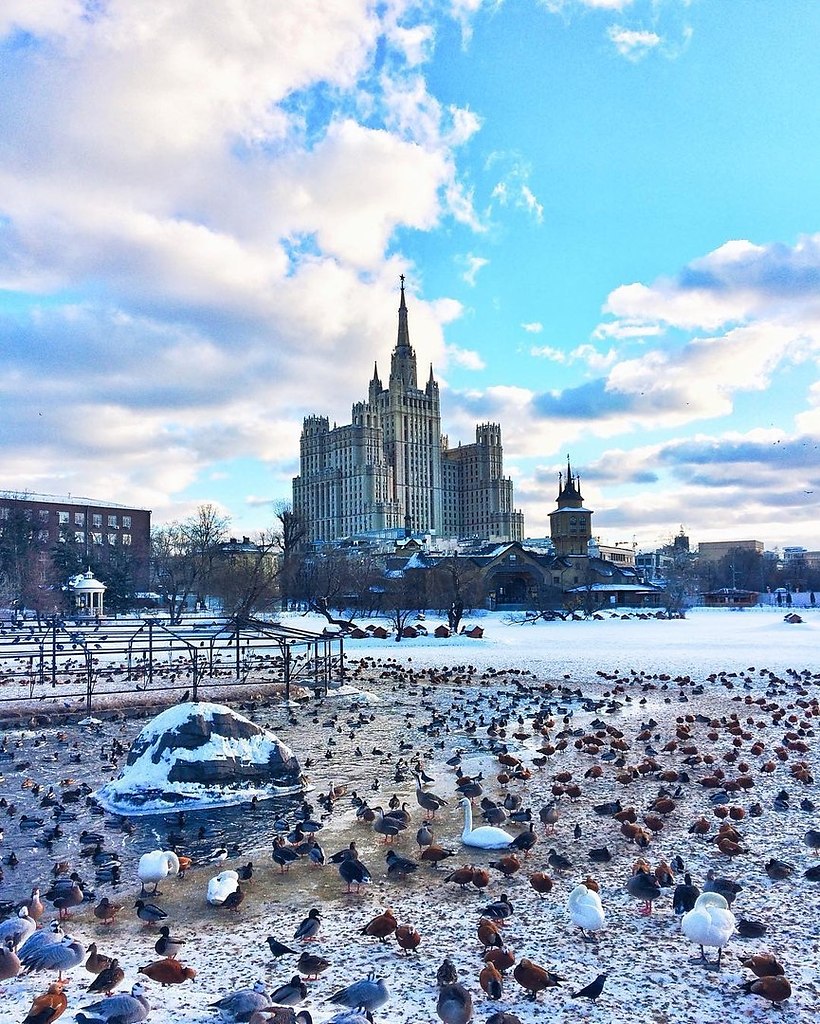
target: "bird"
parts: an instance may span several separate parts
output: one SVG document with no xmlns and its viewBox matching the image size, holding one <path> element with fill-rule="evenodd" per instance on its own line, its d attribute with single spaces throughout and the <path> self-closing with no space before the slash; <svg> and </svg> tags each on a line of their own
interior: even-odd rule
<svg viewBox="0 0 820 1024">
<path fill-rule="evenodd" d="M 239 888 L 239 880 L 237 871 L 227 869 L 210 879 L 208 883 L 206 900 L 210 904 L 216 906 L 224 904 L 225 900 Z"/>
<path fill-rule="evenodd" d="M 117 958 L 113 958 L 108 965 L 102 968 L 88 987 L 87 991 L 97 993 L 102 992 L 109 996 L 123 981 L 125 976 Z"/>
<path fill-rule="evenodd" d="M 646 871 L 640 870 L 628 879 L 626 886 L 630 896 L 643 902 L 640 913 L 646 916 L 652 913 L 652 903 L 661 896 L 661 888 L 655 878 Z"/>
<path fill-rule="evenodd" d="M 551 892 L 554 884 L 552 878 L 544 872 L 534 872 L 529 877 L 530 886 L 543 898 Z"/>
<path fill-rule="evenodd" d="M 673 895 L 673 911 L 676 916 L 680 916 L 693 908 L 697 899 L 700 894 L 700 889 L 693 884 L 690 873 L 686 872 L 684 875 L 684 882 L 678 884 L 675 888 Z"/>
<path fill-rule="evenodd" d="M 704 892 L 698 898 L 693 909 L 685 914 L 681 920 L 681 929 L 688 938 L 700 946 L 702 961 L 707 964 L 704 947 L 713 947 L 718 949 L 716 969 L 720 970 L 722 951 L 736 929 L 736 922 L 726 899 L 717 892 Z"/>
<path fill-rule="evenodd" d="M 406 953 L 415 952 L 421 942 L 422 937 L 419 931 L 409 925 L 403 924 L 398 925 L 394 934 L 399 948 Z"/>
<path fill-rule="evenodd" d="M 521 833 L 514 838 L 511 844 L 515 849 L 523 853 L 526 859 L 537 842 L 537 837 L 534 831 L 534 825 L 531 821 L 527 830 Z"/>
<path fill-rule="evenodd" d="M 386 942 L 388 938 L 395 930 L 398 923 L 396 918 L 392 911 L 388 908 L 387 910 L 373 918 L 360 930 L 360 934 L 376 937 L 382 942 Z"/>
<path fill-rule="evenodd" d="M 170 957 L 166 957 L 139 968 L 139 973 L 164 986 L 181 984 L 188 980 L 193 980 L 197 973 L 194 969 L 183 965 L 179 960 Z"/>
<path fill-rule="evenodd" d="M 707 873 L 707 878 L 703 885 L 703 892 L 716 892 L 723 896 L 730 907 L 737 894 L 743 889 L 741 884 L 733 880 L 723 876 L 716 876 L 714 869 L 710 868 Z"/>
<path fill-rule="evenodd" d="M 448 984 L 452 984 L 458 981 L 458 972 L 455 966 L 449 957 L 445 957 L 437 972 L 436 980 L 439 987 Z"/>
<path fill-rule="evenodd" d="M 318 979 L 319 974 L 326 970 L 330 965 L 330 961 L 319 955 L 303 951 L 296 965 L 297 969 L 302 974 L 306 976 L 308 980 L 314 979 Z"/>
<path fill-rule="evenodd" d="M 330 1002 L 350 1008 L 372 1012 L 386 1003 L 389 999 L 389 991 L 383 978 L 376 978 L 375 972 L 371 971 L 366 978 L 355 982 L 339 990 L 329 997 Z"/>
<path fill-rule="evenodd" d="M 30 916 L 27 906 L 22 906 L 17 914 L 0 923 L 0 944 L 11 943 L 12 948 L 19 949 L 36 931 L 36 921 Z"/>
<path fill-rule="evenodd" d="M 738 958 L 742 965 L 753 972 L 758 978 L 774 976 L 781 976 L 785 975 L 785 970 L 774 955 L 768 952 L 746 956 L 742 956 Z"/>
<path fill-rule="evenodd" d="M 316 908 L 312 908 L 309 912 L 307 917 L 302 920 L 297 927 L 294 933 L 294 938 L 303 941 L 315 940 L 321 928 L 321 920 L 320 911 Z M 281 953 L 273 955 L 283 955 Z"/>
<path fill-rule="evenodd" d="M 61 982 L 56 982 L 49 985 L 47 991 L 34 999 L 28 1013 L 24 1019 L 22 1024 L 50 1024 L 61 1016 L 67 1007 L 68 1001 Z"/>
<path fill-rule="evenodd" d="M 522 958 L 513 970 L 513 977 L 529 995 L 530 999 L 535 1000 L 539 992 L 558 985 L 562 979 L 557 975 L 526 958 Z"/>
<path fill-rule="evenodd" d="M 791 983 L 784 977 L 780 976 L 768 976 L 743 983 L 743 990 L 745 994 L 754 994 L 770 1001 L 773 1006 L 778 1005 L 790 997 L 792 993 Z"/>
<path fill-rule="evenodd" d="M 159 895 L 158 884 L 170 875 L 179 875 L 180 863 L 177 854 L 173 851 L 155 850 L 144 854 L 140 858 L 137 871 L 141 884 L 140 898 L 145 894 L 145 884 L 153 883 L 153 889 L 150 895 Z"/>
<path fill-rule="evenodd" d="M 228 1019 L 237 1022 L 243 1022 L 248 1021 L 253 1013 L 270 1005 L 270 999 L 267 993 L 267 988 L 263 982 L 257 982 L 251 987 L 239 989 L 210 1004 L 212 1008 L 218 1009 Z"/>
<path fill-rule="evenodd" d="M 0 981 L 8 980 L 15 977 L 21 972 L 22 968 L 19 958 L 15 950 L 11 938 L 4 941 L 0 942 Z"/>
<path fill-rule="evenodd" d="M 488 920 L 503 925 L 514 913 L 513 907 L 506 893 L 502 893 L 499 899 L 484 907 L 480 912 L 482 919 Z"/>
<path fill-rule="evenodd" d="M 501 973 L 493 962 L 486 962 L 479 975 L 479 982 L 481 989 L 492 999 L 497 1000 L 503 997 L 503 978 Z"/>
<path fill-rule="evenodd" d="M 348 894 L 352 892 L 352 886 L 356 886 L 357 893 L 361 893 L 361 886 L 371 883 L 372 877 L 366 866 L 359 860 L 355 850 L 345 850 L 345 856 L 338 866 L 339 875 L 346 884 Z M 429 852 L 429 848 L 423 852 Z"/>
<path fill-rule="evenodd" d="M 154 948 L 156 952 L 160 957 L 167 958 L 175 958 L 179 953 L 187 940 L 171 937 L 168 925 L 163 925 L 159 930 L 159 937 L 156 942 Z"/>
<path fill-rule="evenodd" d="M 473 1013 L 472 997 L 467 989 L 459 982 L 442 986 L 439 990 L 436 1008 L 437 1015 L 444 1024 L 465 1024 L 472 1019 Z"/>
<path fill-rule="evenodd" d="M 137 982 L 131 989 L 129 994 L 122 993 L 107 997 L 99 1002 L 89 1005 L 76 1013 L 75 1018 L 81 1024 L 136 1024 L 146 1019 L 150 1010 L 150 1006 L 145 994 L 145 988 Z"/>
<path fill-rule="evenodd" d="M 484 825 L 473 829 L 472 822 L 472 805 L 467 797 L 461 799 L 461 805 L 464 815 L 464 825 L 461 837 L 461 841 L 464 845 L 484 849 L 506 849 L 513 843 L 513 836 L 503 829 L 494 826 Z"/>
<path fill-rule="evenodd" d="M 85 964 L 85 969 L 92 974 L 97 975 L 112 963 L 112 958 L 99 953 L 96 943 L 92 942 L 87 948 L 87 958 Z"/>
<path fill-rule="evenodd" d="M 296 955 L 297 951 L 275 939 L 273 936 L 268 936 L 266 940 L 274 958 L 278 958 L 285 955 Z M 161 952 L 158 948 L 157 952 Z"/>
<path fill-rule="evenodd" d="M 568 898 L 568 908 L 572 922 L 581 929 L 581 934 L 585 941 L 594 941 L 594 934 L 602 929 L 605 923 L 605 915 L 599 894 L 582 883 L 573 889 Z"/>
<path fill-rule="evenodd" d="M 598 975 L 594 981 L 577 992 L 572 995 L 572 999 L 581 998 L 588 998 L 594 1002 L 602 993 L 608 975 L 605 973 Z"/>
<path fill-rule="evenodd" d="M 94 912 L 95 917 L 104 925 L 112 924 L 116 916 L 122 909 L 122 905 L 118 904 L 112 903 L 107 896 L 103 896 L 95 907 Z"/>
<path fill-rule="evenodd" d="M 387 851 L 386 858 L 388 878 L 395 879 L 401 879 L 416 871 L 419 863 L 409 858 L 399 854 L 393 849 Z"/>
<path fill-rule="evenodd" d="M 307 986 L 298 973 L 287 982 L 281 985 L 270 994 L 270 1004 L 293 1006 L 305 1000 L 307 996 Z"/>
<path fill-rule="evenodd" d="M 66 935 L 56 942 L 51 942 L 32 952 L 23 947 L 20 958 L 21 963 L 28 971 L 49 970 L 58 970 L 58 981 L 62 980 L 62 972 L 73 968 L 82 963 L 85 957 L 85 947 L 70 936 Z"/>
<path fill-rule="evenodd" d="M 146 925 L 151 925 L 156 924 L 168 918 L 168 914 L 156 905 L 151 903 L 146 903 L 139 898 L 133 905 L 137 912 L 137 917 Z"/>
<path fill-rule="evenodd" d="M 770 858 L 763 867 L 769 878 L 775 881 L 787 878 L 795 871 L 794 866 L 775 858 Z"/>
<path fill-rule="evenodd" d="M 424 810 L 430 812 L 431 818 L 435 818 L 436 812 L 442 807 L 447 805 L 447 800 L 430 791 L 424 789 L 421 778 L 419 774 L 415 774 L 416 782 L 416 798 L 419 805 Z"/>
<path fill-rule="evenodd" d="M 572 861 L 552 848 L 548 851 L 547 864 L 556 871 L 565 871 L 572 868 Z"/>
</svg>

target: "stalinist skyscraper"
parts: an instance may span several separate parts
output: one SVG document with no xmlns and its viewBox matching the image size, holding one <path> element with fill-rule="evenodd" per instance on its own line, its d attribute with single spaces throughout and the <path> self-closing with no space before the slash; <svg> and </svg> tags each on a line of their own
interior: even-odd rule
<svg viewBox="0 0 820 1024">
<path fill-rule="evenodd" d="M 440 538 L 473 539 L 493 541 L 515 540 L 523 538 L 523 514 L 513 510 L 513 482 L 503 476 L 503 452 L 499 424 L 477 425 L 475 443 L 451 449 L 441 431 L 440 396 L 431 365 L 424 389 L 418 387 L 416 356 L 410 341 L 407 306 L 402 275 L 397 340 L 392 353 L 388 385 L 384 388 L 375 365 L 366 400 L 353 405 L 351 424 L 330 428 L 327 416 L 313 415 L 305 417 L 300 445 L 300 475 L 293 480 L 293 505 L 306 524 L 308 540 L 326 543 L 362 534 L 394 532 L 430 534 Z"/>
</svg>

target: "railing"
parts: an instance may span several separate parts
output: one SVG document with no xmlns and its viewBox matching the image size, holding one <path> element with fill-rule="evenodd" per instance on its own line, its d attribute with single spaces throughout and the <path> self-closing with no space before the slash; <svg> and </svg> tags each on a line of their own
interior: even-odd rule
<svg viewBox="0 0 820 1024">
<path fill-rule="evenodd" d="M 257 685 L 284 685 L 285 698 L 289 700 L 293 683 L 326 693 L 329 683 L 344 678 L 344 639 L 315 633 L 261 620 L 192 617 L 174 625 L 160 616 L 125 619 L 77 620 L 52 616 L 39 622 L 28 621 L 0 626 L 0 706 L 23 703 L 84 700 L 86 714 L 91 714 L 96 698 L 118 698 L 138 692 L 156 694 L 188 691 L 195 701 L 203 688 Z"/>
</svg>

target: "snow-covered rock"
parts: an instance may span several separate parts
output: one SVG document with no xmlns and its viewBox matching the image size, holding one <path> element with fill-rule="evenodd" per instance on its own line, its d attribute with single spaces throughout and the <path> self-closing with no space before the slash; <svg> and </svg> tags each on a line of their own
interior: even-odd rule
<svg viewBox="0 0 820 1024">
<path fill-rule="evenodd" d="M 165 710 L 145 726 L 133 742 L 121 776 L 98 790 L 97 797 L 103 806 L 120 813 L 158 812 L 180 807 L 230 804 L 303 790 L 304 781 L 298 761 L 291 750 L 273 734 L 225 705 L 206 702 L 187 702 Z"/>
</svg>

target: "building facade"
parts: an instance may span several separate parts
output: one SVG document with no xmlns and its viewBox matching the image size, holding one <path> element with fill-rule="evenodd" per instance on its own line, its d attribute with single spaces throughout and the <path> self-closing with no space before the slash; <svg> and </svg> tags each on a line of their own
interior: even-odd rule
<svg viewBox="0 0 820 1024">
<path fill-rule="evenodd" d="M 101 568 L 117 554 L 128 557 L 138 589 L 147 590 L 149 576 L 151 511 L 87 498 L 22 492 L 0 491 L 0 532 L 19 515 L 30 525 L 32 542 L 45 556 L 54 545 L 69 542 L 79 549 L 85 561 L 92 561 Z"/>
<path fill-rule="evenodd" d="M 591 522 L 593 511 L 584 507 L 579 478 L 572 474 L 570 462 L 568 457 L 566 477 L 559 476 L 559 490 L 556 502 L 556 509 L 550 513 L 550 534 L 555 554 L 560 557 L 575 556 L 587 557 L 590 552 L 590 542 L 592 538 L 592 529 Z"/>
<path fill-rule="evenodd" d="M 300 441 L 300 474 L 293 480 L 293 507 L 305 523 L 307 539 L 314 543 L 329 543 L 362 534 L 401 531 L 407 536 L 420 533 L 443 538 L 477 538 L 496 541 L 519 540 L 523 537 L 523 514 L 513 508 L 513 482 L 503 476 L 503 451 L 500 425 L 488 423 L 477 426 L 475 443 L 450 449 L 447 436 L 442 436 L 439 388 L 431 367 L 424 388 L 419 387 L 415 352 L 410 342 L 407 307 L 402 276 L 397 341 L 392 353 L 389 378 L 385 387 L 375 365 L 366 400 L 353 404 L 350 424 L 330 427 L 327 416 L 306 416 Z"/>
</svg>

